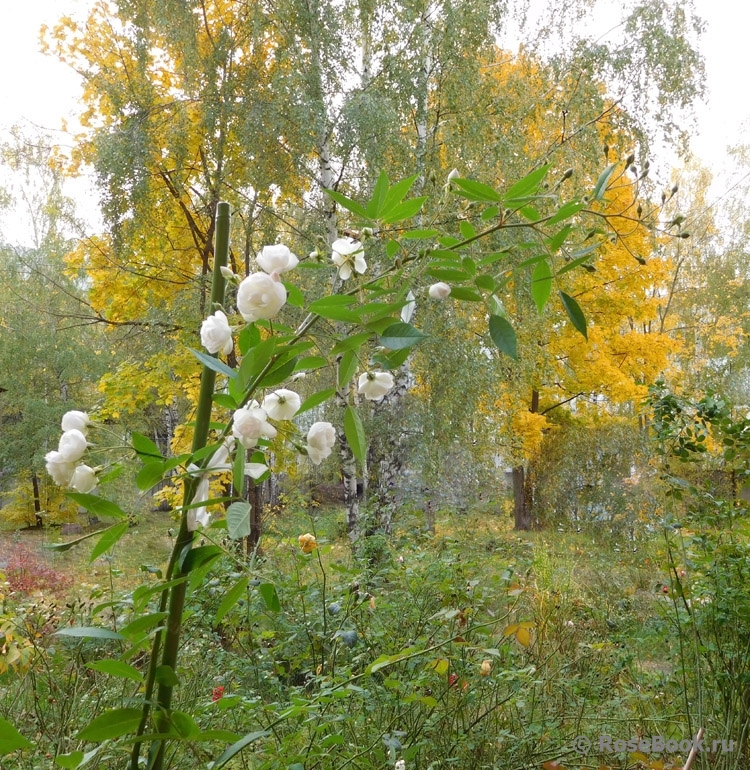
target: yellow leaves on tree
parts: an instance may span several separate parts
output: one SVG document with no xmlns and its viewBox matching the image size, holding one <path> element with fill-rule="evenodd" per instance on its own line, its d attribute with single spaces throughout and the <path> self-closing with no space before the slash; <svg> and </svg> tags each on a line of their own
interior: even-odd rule
<svg viewBox="0 0 750 770">
<path fill-rule="evenodd" d="M 177 405 L 180 413 L 188 412 L 197 388 L 194 360 L 186 353 L 173 351 L 196 346 L 200 321 L 207 313 L 208 276 L 212 262 L 214 211 L 217 200 L 228 200 L 237 214 L 235 221 L 244 254 L 230 254 L 231 266 L 238 274 L 252 268 L 251 257 L 265 242 L 266 221 L 279 228 L 267 205 L 292 191 L 299 197 L 309 188 L 309 180 L 302 179 L 299 159 L 289 152 L 282 138 L 286 130 L 274 122 L 286 113 L 268 106 L 284 98 L 284 91 L 274 86 L 287 64 L 277 57 L 277 28 L 264 22 L 265 10 L 254 4 L 215 0 L 203 4 L 199 15 L 180 2 L 166 6 L 159 14 L 101 1 L 95 2 L 82 25 L 67 16 L 45 34 L 47 48 L 83 75 L 81 133 L 76 139 L 70 169 L 86 163 L 94 167 L 100 185 L 107 235 L 83 240 L 67 258 L 70 271 L 86 276 L 92 320 L 107 324 L 118 336 L 118 357 L 125 362 L 101 381 L 105 416 L 123 415 L 143 408 Z M 310 127 L 294 124 L 302 136 Z"/>
<path fill-rule="evenodd" d="M 176 398 L 184 399 L 190 403 L 196 403 L 200 383 L 192 354 L 184 348 L 177 348 L 168 359 L 161 352 L 143 361 L 123 361 L 113 370 L 104 375 L 99 384 L 99 390 L 104 396 L 104 401 L 98 409 L 99 415 L 104 419 L 118 419 L 125 415 L 132 414 L 150 407 L 163 408 L 173 406 Z M 148 371 L 148 377 L 144 378 L 144 371 Z"/>
<path fill-rule="evenodd" d="M 548 427 L 547 417 L 541 414 L 522 409 L 512 414 L 510 421 L 510 431 L 513 442 L 517 446 L 516 453 L 525 459 L 530 460 L 537 456 L 543 440 L 544 432 Z"/>
<path fill-rule="evenodd" d="M 677 348 L 676 341 L 659 329 L 659 313 L 671 272 L 671 262 L 661 255 L 651 235 L 644 226 L 629 219 L 614 217 L 613 224 L 620 236 L 617 241 L 604 247 L 593 262 L 594 271 L 576 271 L 566 291 L 584 307 L 588 323 L 588 342 L 568 324 L 552 340 L 558 375 L 557 382 L 563 384 L 563 390 L 593 394 L 612 404 L 640 401 L 646 394 L 647 386 L 666 371 Z M 608 195 L 607 207 L 618 212 L 632 207 L 629 188 L 624 187 Z"/>
<path fill-rule="evenodd" d="M 39 492 L 39 501 L 34 501 L 34 494 L 32 486 L 24 479 L 19 479 L 19 483 L 9 491 L 3 507 L 3 521 L 8 524 L 19 529 L 28 526 L 35 526 L 37 519 L 36 502 L 40 502 L 43 507 L 42 513 L 45 524 L 62 524 L 76 521 L 78 514 L 77 506 L 66 497 L 64 490 L 54 484 L 48 474 L 39 474 L 37 481 Z"/>
<path fill-rule="evenodd" d="M 187 290 L 195 300 L 198 296 L 198 274 L 190 272 L 177 256 L 176 251 L 188 252 L 192 244 L 182 240 L 175 226 L 168 225 L 166 232 L 146 231 L 138 241 L 140 250 L 131 252 L 126 260 L 117 257 L 111 239 L 101 235 L 81 240 L 65 259 L 71 273 L 85 272 L 90 283 L 88 297 L 92 310 L 114 327 L 136 321 L 147 322 L 154 308 L 177 307 L 188 300 L 181 295 Z M 171 260 L 164 259 L 164 254 L 174 254 Z"/>
</svg>

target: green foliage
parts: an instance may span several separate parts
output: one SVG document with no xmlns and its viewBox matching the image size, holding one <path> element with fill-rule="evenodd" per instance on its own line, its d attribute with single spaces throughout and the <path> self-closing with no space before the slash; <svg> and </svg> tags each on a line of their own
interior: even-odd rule
<svg viewBox="0 0 750 770">
<path fill-rule="evenodd" d="M 489 329 L 491 338 L 500 350 L 513 359 L 517 359 L 517 340 L 515 332 L 509 321 L 505 318 L 501 316 L 492 314 L 489 320 Z"/>
<path fill-rule="evenodd" d="M 462 328 L 451 316 L 458 309 L 479 341 L 472 363 L 485 383 L 497 380 L 490 340 L 513 361 L 521 359 L 518 330 L 533 327 L 526 348 L 543 348 L 533 332 L 547 323 L 588 335 L 588 322 L 570 287 L 577 267 L 593 273 L 592 253 L 618 239 L 617 220 L 629 211 L 641 187 L 621 183 L 631 161 L 599 177 L 589 209 L 590 163 L 570 191 L 569 172 L 553 177 L 560 161 L 534 114 L 535 150 L 529 152 L 522 124 L 498 130 L 503 167 L 485 168 L 489 148 L 477 131 L 476 94 L 486 85 L 507 93 L 483 74 L 497 54 L 492 44 L 497 10 L 486 2 L 467 0 L 427 11 L 408 2 L 392 4 L 381 17 L 375 7 L 341 8 L 332 2 L 240 5 L 218 1 L 198 13 L 171 2 L 153 12 L 125 3 L 95 6 L 83 31 L 65 19 L 52 36 L 55 45 L 84 75 L 87 117 L 78 161 L 92 163 L 102 186 L 107 236 L 81 244 L 67 259 L 89 280 L 89 320 L 145 331 L 146 342 L 102 381 L 108 396 L 101 416 L 170 425 L 164 434 L 138 427 L 129 441 L 142 466 L 135 481 L 145 492 L 162 478 L 182 482 L 183 497 L 169 565 L 145 591 L 84 609 L 56 633 L 79 650 L 111 648 L 118 665 L 88 669 L 104 681 L 96 708 L 68 718 L 55 750 L 70 767 L 129 753 L 131 770 L 137 770 L 150 743 L 149 769 L 187 761 L 222 767 L 249 748 L 260 767 L 341 766 L 366 757 L 374 766 L 403 759 L 470 767 L 537 764 L 555 755 L 539 739 L 549 731 L 567 739 L 581 723 L 581 708 L 566 712 L 571 694 L 561 670 L 548 670 L 547 626 L 556 620 L 542 599 L 523 602 L 511 564 L 495 576 L 468 572 L 449 543 L 444 554 L 414 554 L 428 565 L 422 574 L 393 560 L 386 537 L 367 538 L 362 564 L 332 557 L 333 548 L 319 532 L 299 536 L 300 551 L 280 545 L 277 563 L 256 548 L 248 560 L 235 547 L 254 531 L 251 504 L 243 500 L 246 470 L 272 458 L 286 440 L 317 464 L 331 451 L 333 426 L 318 422 L 320 447 L 281 417 L 276 427 L 251 414 L 254 402 L 297 372 L 316 371 L 316 381 L 303 406 L 309 411 L 323 405 L 334 379 L 344 415 L 342 467 L 348 483 L 369 461 L 365 425 L 351 381 L 359 369 L 383 368 L 381 382 L 432 342 L 427 324 L 409 322 L 416 296 L 435 278 L 452 282 L 448 313 L 431 312 L 433 327 Z M 193 348 L 197 319 L 233 303 L 224 271 L 249 273 L 260 244 L 287 240 L 305 255 L 315 234 L 326 244 L 305 258 L 301 278 L 282 290 L 276 271 L 260 276 L 272 301 L 289 298 L 284 315 L 265 307 L 220 351 L 226 359 Z M 337 235 L 337 205 L 367 245 L 370 273 L 362 278 L 361 255 L 351 287 L 351 266 L 341 269 L 331 297 L 318 262 Z M 608 112 L 599 84 L 575 84 L 577 120 L 595 127 Z M 445 457 L 482 426 L 446 419 L 440 430 L 426 430 Z M 525 92 L 530 79 L 546 94 L 557 78 L 534 57 L 513 64 Z M 195 662 L 219 658 L 228 679 L 208 693 L 204 674 L 192 678 L 177 653 Z M 609 704 L 603 672 L 622 662 L 614 650 L 597 668 L 591 702 L 601 712 Z M 440 186 L 443 143 L 466 159 L 467 173 Z M 97 496 L 80 493 L 70 499 L 97 514 L 124 520 L 124 509 Z M 542 700 L 538 669 L 564 694 L 544 716 L 526 706 Z M 125 539 L 126 521 L 102 533 L 91 557 L 102 557 Z M 364 39 L 362 76 L 354 72 L 354 58 L 334 55 L 355 39 Z M 205 527 L 206 508 L 228 502 L 224 526 Z M 172 415 L 190 413 L 192 442 L 172 431 Z M 380 153 L 406 178 L 394 183 L 372 161 Z M 208 494 L 210 475 L 232 475 L 217 498 Z M 451 417 L 464 418 L 489 389 L 479 389 Z M 224 443 L 243 418 L 254 435 L 237 434 L 241 449 Z M 370 133 L 391 115 L 389 131 L 365 140 L 363 117 Z M 508 751 L 497 743 L 520 729 L 524 737 Z M 101 742 L 102 756 L 82 754 L 86 742 Z M 199 382 L 183 350 L 203 365 Z M 547 319 L 525 314 L 530 299 Z M 658 209 L 650 207 L 644 221 L 656 227 Z M 492 405 L 487 402 L 479 419 L 490 424 Z M 436 115 L 456 115 L 443 130 Z M 452 364 L 468 374 L 464 359 L 454 355 Z M 451 132 L 469 140 L 444 142 Z M 222 697 L 230 684 L 237 697 Z"/>
<path fill-rule="evenodd" d="M 649 402 L 653 413 L 654 438 L 662 466 L 662 476 L 671 504 L 667 519 L 667 553 L 674 622 L 684 646 L 681 663 L 686 683 L 684 700 L 699 703 L 699 722 L 718 734 L 738 736 L 734 752 L 718 756 L 718 766 L 727 770 L 742 767 L 748 748 L 747 738 L 750 727 L 750 713 L 747 708 L 748 688 L 747 651 L 750 641 L 748 585 L 750 557 L 746 501 L 739 496 L 739 489 L 745 486 L 750 470 L 747 417 L 738 417 L 728 402 L 718 394 L 709 393 L 699 399 L 672 393 L 660 381 L 651 390 Z M 691 530 L 683 529 L 682 520 L 690 521 Z"/>
<path fill-rule="evenodd" d="M 739 416 L 724 397 L 711 392 L 699 399 L 680 395 L 670 391 L 662 381 L 650 388 L 649 403 L 653 416 L 654 446 L 662 461 L 661 474 L 668 495 L 677 501 L 685 500 L 685 510 L 701 521 L 715 525 L 721 522 L 730 523 L 735 515 L 743 515 L 746 511 L 746 503 L 740 493 L 750 478 L 750 420 L 747 415 Z"/>
<path fill-rule="evenodd" d="M 570 419 L 552 427 L 541 448 L 538 461 L 534 465 L 532 478 L 534 507 L 534 514 L 544 526 L 553 526 L 565 529 L 584 529 L 589 532 L 606 531 L 620 537 L 642 538 L 646 527 L 654 526 L 659 510 L 659 491 L 648 466 L 649 452 L 645 435 L 635 435 L 629 420 L 620 418 L 592 424 L 583 419 Z"/>
<path fill-rule="evenodd" d="M 41 471 L 44 466 L 44 455 L 54 438 L 55 426 L 64 412 L 89 401 L 109 355 L 109 346 L 96 328 L 75 321 L 85 303 L 83 287 L 65 271 L 64 257 L 74 242 L 71 232 L 77 230 L 71 201 L 62 194 L 63 175 L 50 136 L 41 135 L 24 137 L 14 128 L 10 142 L 0 146 L 0 167 L 5 175 L 11 174 L 13 195 L 17 204 L 16 219 L 28 224 L 28 240 L 22 244 L 12 244 L 0 234 L 0 269 L 4 278 L 0 290 L 0 422 L 3 438 L 0 448 L 0 492 L 13 491 L 10 504 L 0 511 L 0 518 L 20 526 L 60 523 L 71 519 L 75 512 L 46 482 Z"/>
<path fill-rule="evenodd" d="M 585 536 L 530 536 L 521 540 L 494 516 L 450 512 L 438 520 L 439 537 L 420 546 L 409 528 L 395 531 L 393 542 L 381 541 L 381 560 L 370 565 L 353 559 L 346 542 L 333 539 L 341 512 L 321 513 L 313 519 L 292 506 L 264 539 L 264 559 L 247 564 L 226 542 L 227 549 L 189 594 L 181 663 L 174 675 L 180 679 L 169 720 L 157 720 L 161 734 L 169 737 L 175 762 L 206 764 L 250 757 L 262 768 L 316 765 L 332 769 L 367 752 L 366 767 L 381 767 L 401 758 L 418 767 L 449 760 L 463 767 L 490 765 L 538 767 L 554 760 L 564 763 L 570 740 L 578 734 L 616 733 L 623 720 L 637 719 L 649 733 L 682 736 L 690 731 L 686 720 L 676 720 L 671 705 L 681 694 L 682 674 L 671 665 L 678 647 L 672 626 L 663 622 L 666 604 L 654 586 L 663 576 L 646 562 L 654 558 L 654 546 L 643 542 L 641 552 L 613 554 L 611 540 L 597 545 Z M 33 688 L 21 677 L 3 679 L 13 696 L 0 712 L 27 739 L 39 733 L 34 745 L 9 755 L 8 770 L 20 770 L 50 751 L 60 767 L 73 767 L 93 750 L 87 765 L 104 768 L 123 761 L 141 713 L 131 701 L 146 671 L 134 624 L 157 614 L 158 584 L 151 579 L 138 589 L 71 602 L 51 615 L 39 607 L 26 611 L 29 633 L 34 624 L 90 629 L 92 616 L 116 624 L 129 643 L 80 635 L 51 643 L 49 628 L 40 635 Z M 306 555 L 298 548 L 296 534 L 314 529 L 318 547 Z M 33 723 L 16 719 L 19 708 L 34 714 Z M 90 742 L 108 737 L 96 750 Z M 147 609 L 140 601 L 150 591 Z"/>
<path fill-rule="evenodd" d="M 18 732 L 14 726 L 6 720 L 0 718 L 0 755 L 7 755 L 20 749 L 29 748 L 32 744 Z"/>
</svg>

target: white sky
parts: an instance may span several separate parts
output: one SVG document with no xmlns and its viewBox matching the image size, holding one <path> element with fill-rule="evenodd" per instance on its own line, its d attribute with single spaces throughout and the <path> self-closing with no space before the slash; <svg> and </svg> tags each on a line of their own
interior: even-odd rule
<svg viewBox="0 0 750 770">
<path fill-rule="evenodd" d="M 42 24 L 53 25 L 61 15 L 81 16 L 92 0 L 0 0 L 0 100 L 0 143 L 6 139 L 6 131 L 15 123 L 27 128 L 35 126 L 52 131 L 59 130 L 63 118 L 72 118 L 76 110 L 75 100 L 79 89 L 77 76 L 63 64 L 39 51 L 39 30 Z M 745 98 L 743 85 L 746 75 L 747 31 L 750 27 L 750 6 L 733 0 L 695 0 L 697 11 L 708 23 L 701 45 L 706 61 L 709 95 L 708 106 L 696 105 L 699 129 L 693 143 L 696 154 L 716 172 L 724 170 L 720 183 L 725 189 L 731 185 L 734 174 L 726 159 L 725 147 L 743 141 L 743 127 L 750 119 L 750 103 Z M 80 184 L 70 189 L 77 198 L 92 200 Z M 4 232 L 12 241 L 11 229 L 5 221 Z M 64 145 L 68 137 L 60 133 L 60 143 Z M 653 158 L 652 165 L 659 165 L 659 158 Z"/>
<path fill-rule="evenodd" d="M 697 13 L 708 23 L 700 45 L 706 59 L 708 95 L 708 104 L 697 109 L 701 129 L 694 142 L 697 156 L 704 158 L 713 166 L 722 163 L 725 147 L 742 142 L 750 119 L 750 104 L 745 97 L 744 84 L 747 76 L 748 30 L 750 26 L 750 5 L 732 0 L 695 0 Z"/>
</svg>

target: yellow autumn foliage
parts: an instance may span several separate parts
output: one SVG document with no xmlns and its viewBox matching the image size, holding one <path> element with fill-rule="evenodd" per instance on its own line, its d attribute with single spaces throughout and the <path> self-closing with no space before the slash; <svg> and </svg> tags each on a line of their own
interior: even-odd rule
<svg viewBox="0 0 750 770">
<path fill-rule="evenodd" d="M 527 274 L 499 273 L 495 280 L 504 280 L 502 299 L 509 320 L 516 328 L 520 359 L 515 364 L 501 355 L 496 363 L 492 399 L 477 399 L 476 411 L 496 433 L 496 443 L 502 453 L 529 460 L 537 454 L 557 404 L 567 404 L 579 414 L 590 413 L 593 419 L 624 404 L 639 405 L 647 392 L 648 383 L 669 372 L 681 343 L 661 328 L 660 319 L 674 267 L 652 231 L 641 222 L 632 174 L 622 161 L 614 168 L 613 180 L 602 199 L 588 205 L 606 219 L 608 228 L 618 235 L 592 255 L 589 269 L 564 270 L 571 257 L 567 246 L 546 255 L 553 275 L 563 270 L 554 280 L 550 300 L 540 320 L 530 298 Z M 586 167 L 591 169 L 588 183 L 592 189 L 602 168 L 590 157 L 585 161 L 582 156 L 593 145 L 609 145 L 609 162 L 629 153 L 633 140 L 622 130 L 617 107 L 605 104 L 601 115 L 569 114 L 569 124 L 561 117 L 577 84 L 565 78 L 552 84 L 544 67 L 534 58 L 496 50 L 485 66 L 485 103 L 491 106 L 486 120 L 491 126 L 476 161 L 484 179 L 500 191 L 528 170 L 529 159 L 551 157 L 556 166 L 563 162 L 572 166 L 580 189 Z M 487 308 L 477 303 L 450 304 L 455 323 L 449 332 L 467 344 L 471 338 L 486 335 Z M 574 298 L 587 318 L 588 341 L 571 324 L 556 296 L 559 290 Z M 441 159 L 447 169 L 454 165 L 447 149 L 456 137 L 456 123 L 445 122 Z M 418 376 L 418 396 L 431 399 L 429 376 Z M 485 165 L 494 145 L 506 148 L 494 156 L 503 161 L 493 170 Z M 575 129 L 590 120 L 588 135 L 582 141 Z M 532 392 L 539 394 L 537 412 L 532 412 Z M 582 234 L 570 236 L 580 247 L 586 245 Z M 579 217 L 573 216 L 568 223 L 580 229 Z M 506 150 L 515 146 L 517 163 Z M 550 156 L 550 149 L 557 144 L 559 154 Z M 470 115 L 456 120 L 469 125 Z M 598 98 L 603 89 L 593 87 Z M 445 388 L 442 379 L 433 385 Z"/>
<path fill-rule="evenodd" d="M 192 404 L 196 403 L 200 384 L 200 372 L 194 356 L 184 347 L 178 347 L 168 356 L 161 352 L 142 361 L 124 360 L 102 377 L 98 387 L 104 398 L 97 411 L 102 419 L 118 419 L 127 414 L 132 414 L 150 407 L 164 408 L 174 405 L 177 399 Z"/>
<path fill-rule="evenodd" d="M 10 671 L 21 673 L 28 669 L 36 656 L 37 650 L 29 639 L 18 633 L 18 624 L 17 620 L 4 616 L 0 616 L 0 676 Z"/>
<path fill-rule="evenodd" d="M 517 453 L 525 459 L 530 460 L 537 456 L 541 447 L 545 431 L 549 425 L 547 417 L 542 414 L 532 412 L 527 409 L 518 411 L 512 415 L 510 422 L 510 428 L 513 440 L 517 447 Z"/>
<path fill-rule="evenodd" d="M 39 501 L 43 507 L 41 514 L 44 525 L 69 523 L 77 521 L 78 507 L 66 497 L 65 490 L 55 485 L 46 473 L 41 473 L 38 478 L 39 494 Z M 2 508 L 3 521 L 18 529 L 36 524 L 36 517 L 33 487 L 24 479 L 19 479 L 19 483 L 9 490 Z"/>
<path fill-rule="evenodd" d="M 189 415 L 197 398 L 199 365 L 186 348 L 198 346 L 200 319 L 206 315 L 212 258 L 215 201 L 225 199 L 240 213 L 250 204 L 265 212 L 265 200 L 284 201 L 289 189 L 302 196 L 310 184 L 298 159 L 290 156 L 277 129 L 249 122 L 247 109 L 227 95 L 251 90 L 260 103 L 278 98 L 272 82 L 290 66 L 277 57 L 278 35 L 271 26 L 258 24 L 263 12 L 255 5 L 216 0 L 204 3 L 200 19 L 178 6 L 165 10 L 174 20 L 152 18 L 135 34 L 127 10 L 101 0 L 93 4 L 83 25 L 66 16 L 42 34 L 46 48 L 83 75 L 81 126 L 69 163 L 69 172 L 84 164 L 94 164 L 103 186 L 108 235 L 82 239 L 67 257 L 68 271 L 86 278 L 91 312 L 111 331 L 118 343 L 118 364 L 101 381 L 100 417 L 114 420 L 149 409 L 177 408 L 179 415 Z M 264 221 L 251 211 L 252 228 L 246 229 L 241 216 L 234 218 L 238 236 L 245 239 L 243 255 L 231 252 L 229 261 L 237 273 L 252 267 L 247 260 L 264 242 Z M 309 135 L 309 126 L 299 125 L 300 136 Z"/>
</svg>

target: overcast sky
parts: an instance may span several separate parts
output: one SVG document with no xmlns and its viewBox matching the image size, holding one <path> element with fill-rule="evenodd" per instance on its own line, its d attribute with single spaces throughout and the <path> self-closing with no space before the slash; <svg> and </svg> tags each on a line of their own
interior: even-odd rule
<svg viewBox="0 0 750 770">
<path fill-rule="evenodd" d="M 0 73 L 0 141 L 4 140 L 4 133 L 12 124 L 35 125 L 48 130 L 58 130 L 63 118 L 72 118 L 76 112 L 77 76 L 60 62 L 39 52 L 39 30 L 42 24 L 52 25 L 63 14 L 80 16 L 92 0 L 0 0 Z M 725 152 L 726 146 L 743 141 L 743 127 L 750 117 L 750 108 L 743 85 L 746 79 L 747 31 L 750 26 L 750 7 L 728 0 L 695 0 L 697 11 L 708 23 L 701 45 L 706 61 L 709 96 L 709 105 L 695 105 L 699 129 L 694 138 L 693 146 L 697 155 L 716 171 L 723 169 L 728 174 L 722 184 L 729 186 L 732 182 L 732 171 L 727 162 Z M 60 139 L 63 144 L 66 138 L 61 132 Z"/>
</svg>

